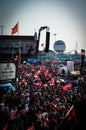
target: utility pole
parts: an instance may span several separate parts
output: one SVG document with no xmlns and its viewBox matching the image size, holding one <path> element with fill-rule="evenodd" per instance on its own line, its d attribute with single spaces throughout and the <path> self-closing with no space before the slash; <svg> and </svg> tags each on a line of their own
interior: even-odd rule
<svg viewBox="0 0 86 130">
<path fill-rule="evenodd" d="M 4 25 L 2 25 L 0 26 L 1 30 L 1 35 L 3 35 L 3 31 Z"/>
<path fill-rule="evenodd" d="M 21 63 L 21 41 L 19 41 L 19 63 Z"/>
</svg>

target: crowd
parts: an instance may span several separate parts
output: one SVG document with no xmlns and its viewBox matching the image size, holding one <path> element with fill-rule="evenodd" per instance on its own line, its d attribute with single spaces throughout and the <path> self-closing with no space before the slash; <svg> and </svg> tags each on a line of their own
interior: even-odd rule
<svg viewBox="0 0 86 130">
<path fill-rule="evenodd" d="M 77 78 L 75 82 L 71 82 L 75 79 L 72 77 L 65 77 L 65 72 L 61 70 L 58 69 L 58 65 L 56 64 L 54 60 L 52 61 L 42 61 L 40 64 L 30 63 L 19 64 L 17 70 L 17 74 L 16 81 L 12 83 L 16 89 L 15 91 L 6 91 L 0 92 L 0 130 L 57 130 L 58 125 L 65 117 L 65 116 L 71 107 L 75 102 L 77 100 L 82 100 L 82 98 L 86 99 L 86 90 L 84 80 L 83 82 L 79 82 Z M 70 78 L 70 82 L 66 82 L 65 83 L 65 79 L 69 79 Z M 60 80 L 63 76 L 64 80 Z"/>
</svg>

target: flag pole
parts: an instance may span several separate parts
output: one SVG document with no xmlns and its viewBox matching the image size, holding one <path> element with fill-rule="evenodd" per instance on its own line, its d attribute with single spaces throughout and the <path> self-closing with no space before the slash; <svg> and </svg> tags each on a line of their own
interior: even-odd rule
<svg viewBox="0 0 86 130">
<path fill-rule="evenodd" d="M 19 21 L 18 23 L 18 37 L 19 35 Z"/>
<path fill-rule="evenodd" d="M 21 41 L 19 39 L 19 63 L 21 63 Z M 19 21 L 18 23 L 18 37 L 19 35 Z"/>
</svg>

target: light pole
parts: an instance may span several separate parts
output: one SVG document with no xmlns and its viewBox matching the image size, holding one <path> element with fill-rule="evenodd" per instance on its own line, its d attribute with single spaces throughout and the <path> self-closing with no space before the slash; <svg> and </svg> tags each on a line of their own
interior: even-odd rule
<svg viewBox="0 0 86 130">
<path fill-rule="evenodd" d="M 19 63 L 21 63 L 21 42 L 19 42 Z"/>
<path fill-rule="evenodd" d="M 3 35 L 3 30 L 4 26 L 2 25 L 0 26 L 1 28 L 1 35 Z"/>
<path fill-rule="evenodd" d="M 54 35 L 55 41 L 56 43 L 56 38 L 57 34 L 56 33 Z"/>
</svg>

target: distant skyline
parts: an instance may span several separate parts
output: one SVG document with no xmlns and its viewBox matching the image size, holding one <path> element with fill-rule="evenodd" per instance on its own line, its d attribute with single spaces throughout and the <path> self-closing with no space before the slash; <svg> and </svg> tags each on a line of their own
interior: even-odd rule
<svg viewBox="0 0 86 130">
<path fill-rule="evenodd" d="M 19 23 L 19 35 L 34 35 L 34 30 L 36 30 L 38 34 L 38 32 L 40 27 L 43 26 L 48 26 L 50 29 L 50 49 L 53 50 L 53 45 L 56 39 L 57 40 L 62 40 L 65 42 L 66 46 L 66 51 L 70 51 L 76 49 L 77 47 L 78 52 L 81 52 L 81 49 L 85 49 L 86 50 L 86 9 L 86 0 L 14 0 L 0 0 L 0 36 L 1 34 L 1 26 L 5 26 L 3 28 L 3 34 L 6 35 L 11 35 L 11 29 L 18 21 Z"/>
</svg>

